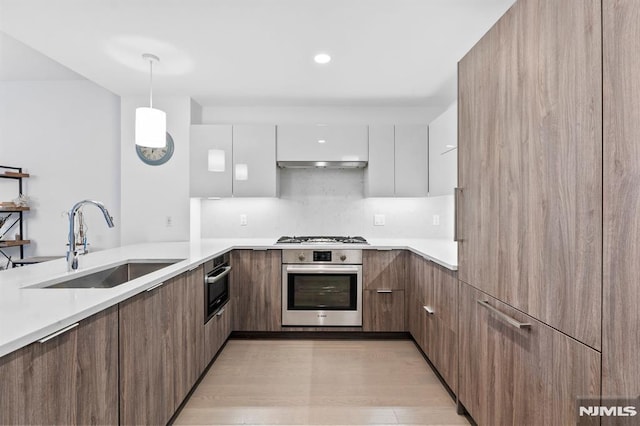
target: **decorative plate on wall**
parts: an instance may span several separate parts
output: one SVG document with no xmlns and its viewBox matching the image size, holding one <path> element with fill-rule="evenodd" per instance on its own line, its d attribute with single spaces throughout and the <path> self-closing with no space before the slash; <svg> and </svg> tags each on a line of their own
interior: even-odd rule
<svg viewBox="0 0 640 426">
<path fill-rule="evenodd" d="M 174 142 L 172 137 L 167 131 L 166 136 L 166 146 L 163 148 L 153 148 L 136 145 L 136 151 L 139 158 L 146 164 L 156 166 L 164 164 L 172 157 L 174 150 Z"/>
</svg>

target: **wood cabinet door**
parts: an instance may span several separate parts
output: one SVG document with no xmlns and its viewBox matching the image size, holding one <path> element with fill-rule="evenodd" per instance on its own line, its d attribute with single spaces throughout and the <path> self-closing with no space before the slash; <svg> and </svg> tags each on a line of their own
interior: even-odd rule
<svg viewBox="0 0 640 426">
<path fill-rule="evenodd" d="M 401 290 L 405 289 L 406 273 L 406 252 L 403 250 L 363 250 L 363 288 L 366 290 Z"/>
<path fill-rule="evenodd" d="M 460 313 L 460 352 L 458 396 L 478 425 L 561 425 L 576 424 L 579 420 L 587 424 L 598 424 L 598 418 L 587 419 L 578 417 L 578 398 L 600 398 L 600 353 L 466 284 L 460 283 L 459 289 Z M 530 324 L 525 328 L 519 328 L 509 322 Z"/>
<path fill-rule="evenodd" d="M 407 329 L 420 347 L 424 347 L 423 337 L 424 317 L 423 300 L 425 297 L 422 293 L 424 289 L 420 284 L 420 278 L 425 272 L 423 259 L 414 253 L 407 254 L 406 273 L 406 280 L 407 286 L 405 291 L 406 295 L 405 308 L 406 306 Z"/>
<path fill-rule="evenodd" d="M 43 343 L 36 342 L 0 358 L 0 424 L 118 424 L 118 312 L 117 307 L 112 307 L 80 322 L 78 326 Z"/>
<path fill-rule="evenodd" d="M 602 238 L 602 133 L 601 0 L 529 0 L 516 2 L 459 64 L 459 184 L 462 190 L 458 206 L 460 280 L 472 285 L 595 348 L 600 349 Z"/>
<path fill-rule="evenodd" d="M 631 399 L 640 395 L 640 335 L 638 328 L 640 320 L 640 214 L 640 127 L 640 52 L 637 45 L 640 32 L 640 2 L 633 0 L 608 1 L 603 1 L 604 79 L 604 219 L 603 318 L 603 398 L 623 397 Z M 603 417 L 603 424 L 612 425 L 637 424 L 639 418 Z"/>
<path fill-rule="evenodd" d="M 231 284 L 233 288 L 232 296 L 235 300 L 234 330 L 245 331 L 281 331 L 281 284 L 281 250 L 234 250 L 231 254 Z"/>
<path fill-rule="evenodd" d="M 172 345 L 174 349 L 172 362 L 174 367 L 173 371 L 175 386 L 175 392 L 174 403 L 176 407 L 180 405 L 194 384 L 198 379 L 203 370 L 204 346 L 204 267 L 200 266 L 195 269 L 172 279 L 169 285 L 171 303 L 168 308 L 172 311 Z"/>
<path fill-rule="evenodd" d="M 172 344 L 172 328 L 171 295 L 170 280 L 160 287 L 140 294 L 119 304 L 120 397 L 120 424 L 166 424 L 175 411 L 174 371 L 174 348 Z"/>
<path fill-rule="evenodd" d="M 432 262 L 427 262 L 425 268 L 431 271 L 425 275 L 431 280 L 429 290 L 427 294 L 428 299 L 425 303 L 431 310 L 431 314 L 425 310 L 424 313 L 427 324 L 424 328 L 427 335 L 425 337 L 426 353 L 438 371 L 453 391 L 457 392 L 458 354 L 458 330 L 457 317 L 458 312 L 457 299 L 457 281 L 455 272 L 451 271 Z"/>
<path fill-rule="evenodd" d="M 405 294 L 404 290 L 363 290 L 363 331 L 390 332 L 399 332 L 406 331 L 405 318 Z"/>
</svg>

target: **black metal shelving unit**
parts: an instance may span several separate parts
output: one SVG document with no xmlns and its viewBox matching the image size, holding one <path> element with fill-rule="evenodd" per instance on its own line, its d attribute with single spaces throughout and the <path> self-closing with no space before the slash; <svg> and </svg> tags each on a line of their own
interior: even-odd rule
<svg viewBox="0 0 640 426">
<path fill-rule="evenodd" d="M 8 262 L 8 266 L 13 266 L 13 261 L 18 259 L 12 259 L 9 255 L 5 253 L 4 249 L 18 247 L 20 255 L 20 260 L 24 258 L 24 246 L 30 243 L 30 240 L 25 239 L 23 219 L 24 212 L 29 211 L 30 207 L 10 206 L 0 205 L 0 214 L 6 221 L 0 229 L 0 253 Z M 23 169 L 19 167 L 0 166 L 0 179 L 12 179 L 17 181 L 18 185 L 18 195 L 23 194 L 23 179 L 29 177 L 29 174 L 23 173 Z M 17 239 L 5 239 L 8 233 L 16 229 L 20 237 Z"/>
</svg>

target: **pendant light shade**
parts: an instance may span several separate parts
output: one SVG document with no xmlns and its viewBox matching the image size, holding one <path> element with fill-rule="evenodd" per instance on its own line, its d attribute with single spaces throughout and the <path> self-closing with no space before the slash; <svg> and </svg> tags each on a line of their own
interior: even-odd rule
<svg viewBox="0 0 640 426">
<path fill-rule="evenodd" d="M 162 148 L 166 146 L 166 112 L 157 109 L 148 107 L 140 107 L 136 109 L 135 124 L 135 140 L 137 145 L 154 148 Z"/>
<path fill-rule="evenodd" d="M 142 55 L 143 59 L 149 61 L 150 69 L 150 94 L 149 107 L 140 107 L 136 109 L 135 126 L 135 141 L 136 145 L 153 148 L 164 148 L 166 145 L 166 112 L 153 108 L 152 69 L 153 63 L 159 61 L 159 57 L 146 53 Z"/>
<path fill-rule="evenodd" d="M 224 172 L 226 167 L 225 166 L 225 154 L 224 150 L 210 149 L 208 152 L 208 171 L 215 172 Z"/>
</svg>

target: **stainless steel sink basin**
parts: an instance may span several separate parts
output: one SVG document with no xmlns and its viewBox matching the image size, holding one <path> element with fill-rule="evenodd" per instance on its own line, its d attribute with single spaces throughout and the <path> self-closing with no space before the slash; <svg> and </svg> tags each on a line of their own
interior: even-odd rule
<svg viewBox="0 0 640 426">
<path fill-rule="evenodd" d="M 131 261 L 73 279 L 43 286 L 34 286 L 41 288 L 48 288 L 52 289 L 57 288 L 112 288 L 171 265 L 183 259 L 177 259 L 175 260 L 170 260 L 153 262 L 149 261 Z"/>
</svg>

